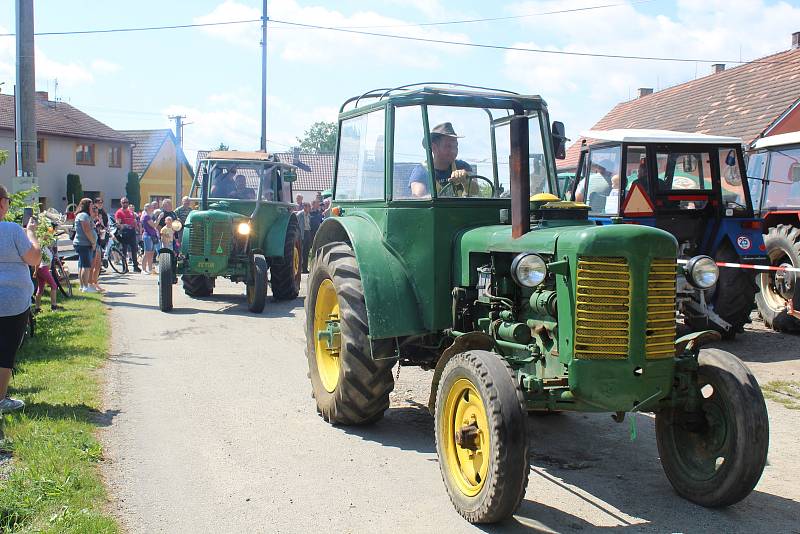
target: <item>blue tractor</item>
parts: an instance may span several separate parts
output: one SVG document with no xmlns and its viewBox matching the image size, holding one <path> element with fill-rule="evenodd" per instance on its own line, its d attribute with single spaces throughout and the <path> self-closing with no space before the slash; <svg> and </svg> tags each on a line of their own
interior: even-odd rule
<svg viewBox="0 0 800 534">
<path fill-rule="evenodd" d="M 679 243 L 679 261 L 684 268 L 678 270 L 677 293 L 678 310 L 687 328 L 695 330 L 713 329 L 729 340 L 749 322 L 757 289 L 754 270 L 728 264 L 758 265 L 767 263 L 761 220 L 754 213 L 747 182 L 741 140 L 737 138 L 658 130 L 617 129 L 585 132 L 575 179 L 567 198 L 589 204 L 591 218 L 599 224 L 627 223 L 654 226 L 672 233 Z M 708 276 L 692 276 L 703 271 Z"/>
</svg>

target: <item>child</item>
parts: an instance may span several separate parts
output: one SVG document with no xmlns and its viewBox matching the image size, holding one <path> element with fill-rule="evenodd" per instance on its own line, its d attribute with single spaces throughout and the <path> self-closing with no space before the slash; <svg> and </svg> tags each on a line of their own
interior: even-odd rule
<svg viewBox="0 0 800 534">
<path fill-rule="evenodd" d="M 174 249 L 173 244 L 175 232 L 172 227 L 173 218 L 168 216 L 164 220 L 165 224 L 163 228 L 161 228 L 160 232 L 162 247 L 172 250 Z"/>
<path fill-rule="evenodd" d="M 35 312 L 40 311 L 41 297 L 46 283 L 50 288 L 50 295 L 51 309 L 55 311 L 61 308 L 56 303 L 56 283 L 52 275 L 50 268 L 52 257 L 52 250 L 48 247 L 42 247 L 42 258 L 39 266 L 36 271 L 37 287 Z"/>
</svg>

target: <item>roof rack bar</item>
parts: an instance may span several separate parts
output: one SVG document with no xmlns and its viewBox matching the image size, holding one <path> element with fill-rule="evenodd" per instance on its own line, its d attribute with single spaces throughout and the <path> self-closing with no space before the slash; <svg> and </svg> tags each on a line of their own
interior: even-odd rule
<svg viewBox="0 0 800 534">
<path fill-rule="evenodd" d="M 504 93 L 514 95 L 518 95 L 518 93 L 506 90 L 499 89 L 480 86 L 447 82 L 423 82 L 404 85 L 385 90 L 385 91 L 380 98 L 382 99 L 388 96 L 394 91 L 405 90 L 416 87 L 429 88 L 427 87 L 436 88 L 430 86 L 443 86 L 447 88 L 467 88 L 487 91 Z"/>
</svg>

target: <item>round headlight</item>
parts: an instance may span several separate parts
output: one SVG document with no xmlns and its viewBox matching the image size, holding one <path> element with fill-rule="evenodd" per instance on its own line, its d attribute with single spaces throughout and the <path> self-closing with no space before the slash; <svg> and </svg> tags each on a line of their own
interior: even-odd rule
<svg viewBox="0 0 800 534">
<path fill-rule="evenodd" d="M 239 224 L 237 228 L 237 232 L 241 235 L 249 235 L 251 228 L 250 224 L 247 222 L 243 222 Z"/>
<path fill-rule="evenodd" d="M 689 260 L 686 266 L 686 271 L 690 282 L 697 287 L 703 289 L 708 289 L 715 285 L 719 277 L 719 269 L 714 260 L 707 256 L 695 256 Z"/>
<path fill-rule="evenodd" d="M 545 280 L 547 273 L 547 268 L 546 261 L 540 256 L 536 254 L 519 254 L 513 261 L 511 267 L 512 278 L 520 285 L 526 287 L 535 287 L 541 284 Z"/>
</svg>

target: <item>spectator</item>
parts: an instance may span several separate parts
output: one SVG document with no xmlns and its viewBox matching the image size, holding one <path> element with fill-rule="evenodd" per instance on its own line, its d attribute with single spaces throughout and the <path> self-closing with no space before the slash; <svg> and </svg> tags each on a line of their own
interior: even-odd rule
<svg viewBox="0 0 800 534">
<path fill-rule="evenodd" d="M 308 257 L 312 242 L 313 236 L 311 226 L 311 207 L 309 203 L 303 203 L 303 211 L 297 213 L 297 219 L 299 224 L 303 246 L 302 261 L 302 273 L 308 273 Z"/>
<path fill-rule="evenodd" d="M 192 210 L 190 203 L 190 199 L 187 195 L 182 198 L 182 204 L 175 212 L 182 225 L 185 225 L 186 220 L 189 214 Z"/>
<path fill-rule="evenodd" d="M 130 208 L 130 204 L 127 198 L 123 197 L 121 200 L 121 208 L 116 211 L 115 216 L 116 223 L 119 230 L 118 234 L 118 238 L 122 246 L 123 254 L 127 260 L 128 251 L 130 253 L 134 268 L 134 272 L 141 272 L 139 267 L 137 258 L 138 250 L 136 235 L 137 221 L 135 214 Z"/>
<path fill-rule="evenodd" d="M 0 271 L 0 355 L 0 413 L 11 412 L 24 406 L 24 401 L 7 397 L 8 388 L 15 362 L 16 353 L 22 341 L 27 325 L 33 287 L 29 267 L 36 267 L 41 261 L 41 249 L 36 236 L 36 218 L 32 216 L 25 230 L 15 223 L 3 221 L 10 207 L 10 198 L 6 188 L 0 185 L 0 264 L 4 265 Z"/>
<path fill-rule="evenodd" d="M 80 290 L 84 292 L 98 292 L 92 285 L 92 273 L 94 253 L 97 245 L 97 234 L 91 216 L 92 201 L 88 198 L 83 198 L 78 204 L 77 214 L 75 221 L 75 235 L 73 242 L 75 251 L 78 255 L 78 261 L 80 285 Z"/>
<path fill-rule="evenodd" d="M 57 304 L 57 286 L 50 269 L 53 251 L 46 247 L 41 247 L 42 255 L 41 261 L 36 270 L 37 287 L 35 313 L 40 312 L 41 302 L 41 297 L 47 284 L 50 289 L 50 296 L 51 310 L 56 310 L 61 309 Z"/>
<path fill-rule="evenodd" d="M 295 211 L 299 212 L 303 210 L 303 196 L 299 194 L 297 195 L 296 196 L 296 207 Z"/>
<path fill-rule="evenodd" d="M 107 251 L 109 243 L 110 231 L 110 224 L 109 216 L 104 207 L 104 201 L 100 196 L 95 199 L 95 204 L 98 208 L 98 214 L 103 224 L 104 231 L 99 238 L 99 242 L 101 253 L 101 260 L 103 268 L 108 266 L 107 259 Z"/>
<path fill-rule="evenodd" d="M 161 212 L 156 222 L 159 229 L 163 228 L 166 224 L 166 218 L 170 217 L 173 221 L 178 219 L 178 215 L 172 210 L 172 203 L 170 199 L 163 199 L 161 205 Z"/>
<path fill-rule="evenodd" d="M 92 261 L 92 267 L 90 281 L 90 285 L 99 292 L 104 292 L 103 288 L 99 284 L 99 278 L 102 264 L 101 260 L 102 256 L 102 249 L 100 245 L 101 236 L 105 233 L 105 229 L 102 224 L 102 220 L 99 215 L 97 206 L 92 203 L 91 212 L 92 222 L 93 222 L 97 236 L 97 244 L 93 252 Z"/>
<path fill-rule="evenodd" d="M 321 206 L 321 210 L 323 219 L 328 218 L 330 215 L 331 204 L 330 197 L 324 199 Z"/>
<path fill-rule="evenodd" d="M 313 244 L 313 239 L 323 219 L 322 211 L 320 206 L 320 202 L 316 199 L 311 202 L 310 218 L 310 222 L 312 237 L 312 242 Z"/>
<path fill-rule="evenodd" d="M 164 220 L 164 226 L 160 230 L 161 243 L 162 247 L 167 249 L 174 250 L 174 240 L 175 232 L 172 227 L 172 223 L 173 221 L 172 217 L 168 216 Z"/>
<path fill-rule="evenodd" d="M 144 253 L 142 263 L 142 269 L 145 274 L 155 274 L 153 259 L 159 244 L 159 232 L 153 217 L 154 203 L 147 203 L 141 217 L 141 224 L 143 228 L 143 245 Z"/>
</svg>

